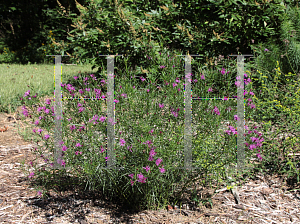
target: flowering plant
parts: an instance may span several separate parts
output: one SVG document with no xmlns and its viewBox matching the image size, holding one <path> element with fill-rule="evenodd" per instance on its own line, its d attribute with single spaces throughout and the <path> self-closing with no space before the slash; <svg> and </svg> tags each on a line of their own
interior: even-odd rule
<svg viewBox="0 0 300 224">
<path fill-rule="evenodd" d="M 63 158 L 60 162 L 61 167 L 67 167 L 69 174 L 73 174 L 89 184 L 90 189 L 101 189 L 106 196 L 113 198 L 118 198 L 127 205 L 146 206 L 165 206 L 175 190 L 185 178 L 184 188 L 192 181 L 199 179 L 199 174 L 208 171 L 220 172 L 225 164 L 233 163 L 235 159 L 234 155 L 236 130 L 232 125 L 226 131 L 229 144 L 223 147 L 221 152 L 216 146 L 204 153 L 197 146 L 194 155 L 198 156 L 198 163 L 192 164 L 200 166 L 200 170 L 195 173 L 186 171 L 178 167 L 184 167 L 184 161 L 181 153 L 184 122 L 184 100 L 182 92 L 184 88 L 184 77 L 180 78 L 175 76 L 179 62 L 168 60 L 162 65 L 161 58 L 155 75 L 164 77 L 165 87 L 156 86 L 154 73 L 149 81 L 139 76 L 139 80 L 122 78 L 115 80 L 115 109 L 117 113 L 115 128 L 117 134 L 114 152 L 116 156 L 116 169 L 106 169 L 109 158 L 105 149 L 105 134 L 107 123 L 105 106 L 101 100 L 80 102 L 72 100 L 63 101 L 63 110 L 61 152 Z M 37 118 L 32 124 L 41 127 L 32 129 L 45 143 L 45 149 L 36 150 L 44 160 L 45 166 L 29 174 L 29 177 L 41 177 L 45 173 L 49 175 L 53 169 L 55 145 L 53 136 L 54 118 L 54 108 L 52 99 L 47 99 L 44 106 L 39 106 L 36 112 L 32 109 L 32 118 Z M 61 84 L 64 89 L 63 96 L 87 98 L 107 99 L 107 95 L 97 88 L 106 84 L 104 79 L 99 82 L 93 73 L 89 77 L 75 76 L 79 90 L 69 84 Z M 222 106 L 218 108 L 214 102 L 206 108 L 207 112 L 210 106 L 214 106 L 205 116 L 213 120 L 211 131 L 216 129 L 218 122 L 225 118 L 220 118 L 221 113 L 231 109 Z M 196 90 L 203 89 L 207 94 L 212 94 L 212 87 L 201 82 L 197 83 L 197 79 L 191 80 L 194 85 L 199 84 Z M 252 142 L 257 143 L 249 145 L 249 156 L 254 149 L 260 147 L 264 139 L 251 137 Z M 138 89 L 141 82 L 147 81 L 146 90 Z M 30 99 L 30 89 L 24 95 L 25 100 L 37 100 Z M 227 117 L 238 119 L 233 110 Z M 29 116 L 29 112 L 24 105 L 23 112 L 25 117 Z M 232 83 L 232 77 L 227 76 L 227 81 Z M 235 81 L 235 85 L 240 85 L 241 81 Z M 205 80 L 204 76 L 200 74 L 201 80 Z M 156 55 L 149 55 L 150 60 Z M 259 152 L 256 157 L 262 158 Z M 248 106 L 255 107 L 249 102 Z M 249 78 L 245 82 L 252 82 Z M 223 68 L 221 74 L 225 74 Z M 205 103 L 199 107 L 205 107 Z M 45 151 L 49 152 L 47 157 Z M 249 92 L 245 91 L 244 96 Z M 260 136 L 261 134 L 253 131 Z"/>
</svg>

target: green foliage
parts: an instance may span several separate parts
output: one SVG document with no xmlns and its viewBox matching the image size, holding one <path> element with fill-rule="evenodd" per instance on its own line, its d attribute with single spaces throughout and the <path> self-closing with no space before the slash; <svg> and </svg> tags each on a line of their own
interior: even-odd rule
<svg viewBox="0 0 300 224">
<path fill-rule="evenodd" d="M 169 0 L 153 1 L 132 1 L 124 0 L 116 1 L 89 0 L 79 3 L 64 1 L 53 2 L 48 1 L 38 4 L 30 4 L 24 5 L 13 1 L 11 5 L 5 4 L 6 8 L 13 7 L 13 14 L 21 14 L 18 24 L 23 30 L 16 30 L 13 36 L 9 30 L 9 21 L 6 22 L 7 37 L 5 41 L 10 50 L 16 52 L 14 59 L 18 61 L 26 62 L 52 61 L 44 54 L 62 54 L 62 52 L 72 55 L 71 62 L 84 63 L 91 63 L 97 67 L 104 61 L 104 57 L 99 58 L 97 54 L 124 54 L 133 56 L 128 63 L 146 67 L 145 56 L 150 47 L 157 44 L 182 51 L 184 53 L 201 54 L 196 60 L 202 63 L 215 56 L 233 53 L 238 46 L 241 53 L 249 53 L 251 39 L 264 41 L 268 37 L 278 36 L 278 26 L 284 6 L 277 1 L 257 4 L 255 0 L 247 1 L 228 1 L 222 2 L 210 0 L 194 1 L 174 1 Z M 28 21 L 33 21 L 23 26 L 22 20 L 25 16 L 25 11 L 38 10 L 38 17 L 30 17 Z M 50 29 L 54 39 L 48 37 Z M 9 19 L 14 17 L 4 14 Z M 12 43 L 18 44 L 13 47 Z"/>
<path fill-rule="evenodd" d="M 131 1 L 88 1 L 83 5 L 76 4 L 81 16 L 72 18 L 75 29 L 71 31 L 69 39 L 74 50 L 73 56 L 79 60 L 88 61 L 98 68 L 106 58 L 97 55 L 116 54 L 131 55 L 132 57 L 128 63 L 143 67 L 147 64 L 146 59 L 151 47 L 156 46 L 165 47 L 180 50 L 184 53 L 198 54 L 202 55 L 197 59 L 198 63 L 208 61 L 209 57 L 234 53 L 233 50 L 238 47 L 240 53 L 251 53 L 249 44 L 251 39 L 264 41 L 268 37 L 278 37 L 278 25 L 281 19 L 280 15 L 284 10 L 284 5 L 279 3 L 257 4 L 253 1 L 243 1 L 243 5 L 239 5 L 237 1 L 219 2 L 213 1 L 183 2 L 179 1 L 175 3 L 169 0 L 163 0 L 155 3 L 135 1 L 133 5 Z M 121 67 L 123 62 L 120 59 Z"/>
<path fill-rule="evenodd" d="M 290 74 L 282 74 L 278 63 L 275 70 L 274 81 L 269 82 L 266 75 L 259 71 L 257 78 L 253 78 L 254 81 L 259 83 L 259 88 L 253 90 L 255 94 L 253 101 L 257 107 L 255 113 L 251 116 L 251 120 L 255 120 L 255 122 L 263 122 L 264 133 L 270 133 L 266 134 L 265 143 L 262 151 L 265 156 L 265 158 L 259 167 L 263 167 L 263 170 L 275 173 L 287 173 L 291 177 L 297 177 L 299 180 L 300 174 L 298 169 L 297 171 L 296 164 L 300 162 L 295 157 L 294 153 L 299 152 L 299 146 L 296 145 L 297 141 L 297 132 L 299 131 L 300 119 L 299 115 L 300 111 L 299 82 L 299 75 L 288 73 Z M 285 77 L 285 85 L 279 84 L 279 77 L 281 76 Z M 284 136 L 278 140 L 274 140 L 284 133 L 289 133 L 289 136 Z M 276 124 L 276 132 L 271 132 L 271 131 Z"/>
<path fill-rule="evenodd" d="M 278 61 L 282 72 L 279 78 L 281 85 L 286 85 L 284 74 L 291 72 L 297 74 L 300 70 L 300 32 L 299 28 L 300 16 L 300 11 L 296 8 L 292 9 L 288 7 L 286 12 L 282 16 L 283 20 L 280 27 L 280 35 L 278 39 L 271 38 L 267 40 L 265 44 L 261 44 L 257 47 L 252 47 L 257 54 L 256 61 L 257 65 L 267 74 L 268 78 L 268 82 L 274 81 L 274 77 L 270 74 L 273 74 Z M 257 85 L 254 86 L 258 87 Z"/>
<path fill-rule="evenodd" d="M 45 51 L 45 43 L 50 41 L 48 37 L 50 29 L 51 30 L 55 31 L 55 36 L 62 41 L 66 40 L 66 34 L 69 29 L 70 21 L 68 18 L 62 17 L 57 12 L 52 14 L 51 17 L 44 12 L 53 9 L 57 6 L 57 2 L 48 0 L 40 1 L 39 0 L 23 1 L 12 0 L 4 3 L 0 3 L 0 14 L 3 20 L 1 20 L 0 35 L 1 41 L 6 48 L 6 53 L 0 49 L 0 62 L 5 63 L 18 63 L 27 64 L 29 62 L 34 63 L 52 62 L 51 58 L 45 56 L 46 53 L 50 53 L 50 51 Z M 53 50 L 51 46 L 47 48 Z M 64 45 L 63 48 L 67 48 Z M 57 52 L 52 52 L 53 53 L 59 53 Z"/>
</svg>

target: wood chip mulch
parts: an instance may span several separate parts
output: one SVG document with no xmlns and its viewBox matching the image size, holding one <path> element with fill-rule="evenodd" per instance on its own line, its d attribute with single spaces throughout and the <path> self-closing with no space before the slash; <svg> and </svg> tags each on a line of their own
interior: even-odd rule
<svg viewBox="0 0 300 224">
<path fill-rule="evenodd" d="M 219 192 L 212 197 L 212 209 L 209 203 L 204 206 L 196 206 L 192 203 L 185 203 L 181 209 L 169 205 L 166 209 L 159 211 L 153 211 L 149 210 L 132 213 L 128 211 L 120 210 L 117 206 L 99 199 L 93 200 L 89 194 L 85 195 L 74 192 L 65 192 L 60 195 L 50 191 L 49 199 L 40 199 L 36 192 L 28 185 L 28 178 L 17 168 L 21 166 L 17 159 L 30 154 L 30 149 L 33 145 L 25 145 L 7 148 L 4 146 L 0 146 L 0 176 L 1 180 L 0 189 L 0 223 L 8 222 L 9 223 L 300 223 L 300 189 L 289 191 L 289 189 L 280 177 L 257 176 L 238 188 L 237 192 L 240 202 L 238 203 L 233 194 L 225 188 L 219 190 Z"/>
<path fill-rule="evenodd" d="M 290 182 L 285 176 L 267 175 L 258 174 L 250 178 L 231 192 L 224 186 L 214 194 L 214 190 L 210 188 L 199 188 L 199 196 L 204 199 L 212 196 L 212 204 L 208 202 L 203 204 L 197 205 L 189 200 L 184 201 L 182 208 L 176 206 L 170 205 L 160 211 L 148 210 L 133 212 L 119 208 L 117 205 L 108 202 L 94 195 L 90 192 L 79 193 L 75 191 L 62 192 L 61 194 L 50 191 L 48 199 L 40 199 L 36 192 L 30 184 L 30 181 L 19 168 L 21 167 L 21 161 L 26 160 L 26 166 L 29 166 L 28 161 L 34 160 L 34 156 L 31 149 L 37 146 L 31 142 L 27 142 L 18 136 L 16 128 L 12 122 L 16 122 L 16 118 L 9 122 L 6 116 L 0 116 L 1 125 L 9 128 L 4 132 L 0 132 L 0 223 L 183 223 L 300 223 L 300 184 L 294 181 Z"/>
</svg>

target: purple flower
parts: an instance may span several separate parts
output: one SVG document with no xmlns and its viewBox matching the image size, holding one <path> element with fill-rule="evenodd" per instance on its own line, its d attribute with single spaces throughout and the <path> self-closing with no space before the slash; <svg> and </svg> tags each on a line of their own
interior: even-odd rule
<svg viewBox="0 0 300 224">
<path fill-rule="evenodd" d="M 251 82 L 251 79 L 249 77 L 245 82 L 246 86 L 247 85 Z"/>
<path fill-rule="evenodd" d="M 72 77 L 76 80 L 79 78 L 76 76 Z"/>
<path fill-rule="evenodd" d="M 30 178 L 34 176 L 34 172 L 30 173 L 31 174 L 27 177 Z"/>
<path fill-rule="evenodd" d="M 233 109 L 230 107 L 229 107 L 225 110 L 228 110 L 229 112 Z"/>
<path fill-rule="evenodd" d="M 145 183 L 145 182 L 147 178 L 144 177 L 142 173 L 138 174 L 137 173 L 138 181 L 138 182 Z"/>
<path fill-rule="evenodd" d="M 102 116 L 101 117 L 99 120 L 102 122 L 104 122 L 106 119 L 106 117 Z"/>
<path fill-rule="evenodd" d="M 205 79 L 204 75 L 201 75 L 201 79 L 205 80 Z"/>
<path fill-rule="evenodd" d="M 150 147 L 151 144 L 153 144 L 151 141 L 148 140 L 142 144 L 146 144 Z M 154 146 L 154 148 L 155 148 L 155 147 Z M 152 148 L 152 150 L 153 150 L 153 149 Z"/>
<path fill-rule="evenodd" d="M 270 50 L 267 49 L 263 50 L 268 52 Z"/>
<path fill-rule="evenodd" d="M 147 166 L 142 168 L 146 170 L 146 172 L 149 172 L 150 168 L 151 167 Z"/>
<path fill-rule="evenodd" d="M 156 161 L 156 165 L 159 166 L 159 165 L 162 161 L 161 157 L 160 159 L 159 157 Z"/>
<path fill-rule="evenodd" d="M 161 173 L 164 173 L 165 171 L 164 167 L 163 169 L 164 166 L 160 167 L 162 168 L 159 168 Z"/>
<path fill-rule="evenodd" d="M 237 132 L 234 127 L 230 126 L 229 127 L 230 129 L 233 134 L 237 134 Z"/>
<path fill-rule="evenodd" d="M 46 140 L 50 137 L 47 133 L 44 137 L 45 140 L 46 138 Z"/>
<path fill-rule="evenodd" d="M 101 150 L 100 153 L 103 153 L 105 151 L 103 147 L 104 146 L 101 146 Z"/>
<path fill-rule="evenodd" d="M 91 119 L 88 121 L 91 122 L 93 120 L 97 121 L 98 117 L 99 119 L 98 115 L 94 115 L 94 116 L 91 121 Z M 95 124 L 99 122 L 94 122 L 94 124 Z"/>
<path fill-rule="evenodd" d="M 221 72 L 223 76 L 225 73 L 225 69 L 223 67 Z"/>
<path fill-rule="evenodd" d="M 252 141 L 253 142 L 257 140 L 257 138 L 255 137 L 250 137 L 250 138 Z"/>
<path fill-rule="evenodd" d="M 175 117 L 179 116 L 178 115 L 178 113 L 173 111 L 172 113 L 174 116 Z"/>
<path fill-rule="evenodd" d="M 37 111 L 39 112 L 43 110 L 43 107 L 38 107 Z"/>
<path fill-rule="evenodd" d="M 236 81 L 235 84 L 236 86 L 240 87 L 241 83 L 240 81 Z"/>
<path fill-rule="evenodd" d="M 46 99 L 46 104 L 50 105 L 51 103 L 51 99 Z"/>
<path fill-rule="evenodd" d="M 62 151 L 66 151 L 67 149 L 66 145 L 65 147 L 64 145 L 62 148 Z"/>
<path fill-rule="evenodd" d="M 82 147 L 82 146 L 79 142 L 78 144 L 77 142 L 76 147 Z"/>
<path fill-rule="evenodd" d="M 257 147 L 255 146 L 257 145 L 250 145 L 249 149 L 252 150 Z"/>
<path fill-rule="evenodd" d="M 29 90 L 26 92 L 25 93 L 23 97 L 25 97 L 29 95 L 30 95 L 30 90 Z"/>
<path fill-rule="evenodd" d="M 79 108 L 79 113 L 85 110 L 85 109 L 86 108 L 83 107 Z"/>
<path fill-rule="evenodd" d="M 215 105 L 214 110 L 214 112 L 219 115 L 220 115 L 220 113 L 217 107 Z"/>
<path fill-rule="evenodd" d="M 190 73 L 185 76 L 188 80 L 191 84 L 192 78 L 191 80 L 192 73 Z"/>
<path fill-rule="evenodd" d="M 132 152 L 131 148 L 133 147 L 131 146 L 129 146 L 126 148 Z"/>
<path fill-rule="evenodd" d="M 212 92 L 212 88 L 210 88 L 209 87 L 208 92 Z"/>
<path fill-rule="evenodd" d="M 113 118 L 109 118 L 109 121 L 107 122 L 109 122 L 113 125 L 117 123 L 115 122 L 113 122 Z"/>
<path fill-rule="evenodd" d="M 258 154 L 256 154 L 259 159 L 262 160 L 263 160 L 259 152 Z"/>
<path fill-rule="evenodd" d="M 151 157 L 153 157 L 158 153 L 156 152 L 155 152 L 152 148 L 149 153 L 150 158 Z"/>
<path fill-rule="evenodd" d="M 230 135 L 231 131 L 229 130 L 224 131 L 229 135 Z"/>
<path fill-rule="evenodd" d="M 153 161 L 155 159 L 151 156 L 149 156 L 148 161 Z"/>
<path fill-rule="evenodd" d="M 25 117 L 28 117 L 29 115 L 27 109 L 24 109 L 22 112 Z"/>
<path fill-rule="evenodd" d="M 120 139 L 120 145 L 123 146 L 125 145 L 125 140 L 124 139 Z"/>
<path fill-rule="evenodd" d="M 133 179 L 134 175 L 133 172 L 132 174 L 127 175 Z"/>
<path fill-rule="evenodd" d="M 234 119 L 238 121 L 241 119 L 236 115 L 234 115 Z"/>
<path fill-rule="evenodd" d="M 161 69 L 165 68 L 167 66 L 160 66 Z"/>
</svg>

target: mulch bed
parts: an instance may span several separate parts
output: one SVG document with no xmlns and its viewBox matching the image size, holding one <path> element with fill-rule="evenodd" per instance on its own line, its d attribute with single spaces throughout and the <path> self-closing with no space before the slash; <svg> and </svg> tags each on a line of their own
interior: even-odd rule
<svg viewBox="0 0 300 224">
<path fill-rule="evenodd" d="M 170 205 L 159 211 L 148 210 L 140 211 L 129 211 L 100 197 L 100 194 L 93 192 L 77 192 L 77 190 L 70 190 L 59 194 L 51 190 L 48 199 L 40 199 L 28 180 L 20 169 L 21 161 L 26 160 L 26 164 L 35 159 L 31 149 L 37 144 L 29 141 L 25 141 L 18 133 L 17 122 L 21 128 L 25 128 L 18 118 L 18 114 L 8 114 L 0 113 L 0 128 L 8 127 L 8 129 L 0 133 L 0 176 L 1 180 L 0 187 L 0 222 L 21 223 L 300 223 L 300 191 L 295 189 L 300 189 L 299 183 L 290 180 L 285 176 L 267 175 L 257 174 L 238 187 L 238 202 L 234 194 L 222 187 L 218 193 L 213 195 L 213 189 L 198 187 L 199 194 L 204 200 L 212 196 L 212 205 L 208 202 L 199 206 L 189 200 L 188 194 L 184 195 L 182 208 Z"/>
</svg>

